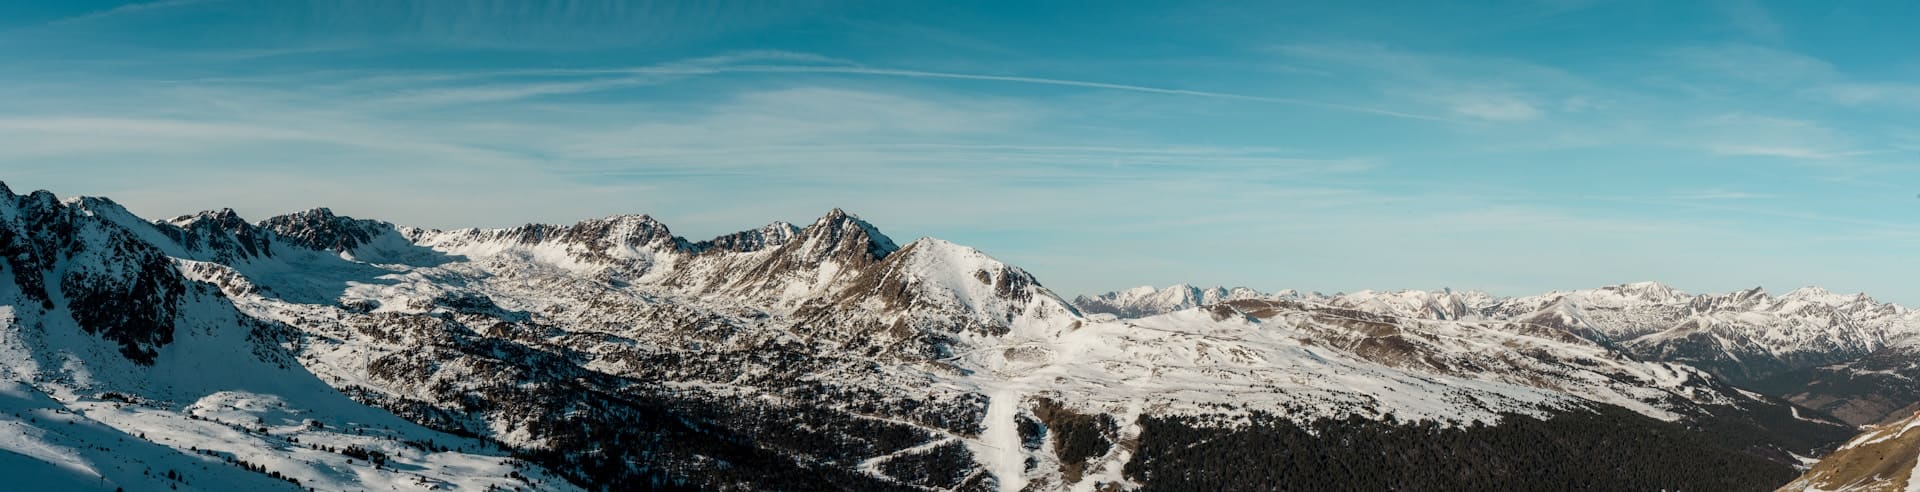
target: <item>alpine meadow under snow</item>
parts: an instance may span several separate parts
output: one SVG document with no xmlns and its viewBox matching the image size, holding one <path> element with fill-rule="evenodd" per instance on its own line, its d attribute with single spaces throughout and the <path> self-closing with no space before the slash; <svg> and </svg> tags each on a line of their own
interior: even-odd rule
<svg viewBox="0 0 1920 492">
<path fill-rule="evenodd" d="M 1912 412 L 1890 388 L 1910 388 L 1912 352 L 1920 316 L 1900 306 L 1808 288 L 1785 293 L 1686 294 L 1654 282 L 1507 298 L 1472 292 L 1259 293 L 1248 289 L 1149 288 L 1064 301 L 1025 271 L 970 248 L 930 237 L 899 244 L 854 215 L 836 209 L 804 227 L 782 223 L 697 242 L 644 215 L 499 229 L 429 230 L 338 216 L 324 209 L 248 222 L 227 209 L 165 220 L 144 220 L 105 198 L 60 199 L 45 191 L 20 195 L 0 192 L 0 374 L 5 380 L 5 471 L 40 489 L 577 490 L 581 489 L 1156 490 L 1354 487 L 1494 488 L 1586 483 L 1606 489 L 1765 489 L 1782 486 L 1866 424 L 1897 420 Z"/>
</svg>

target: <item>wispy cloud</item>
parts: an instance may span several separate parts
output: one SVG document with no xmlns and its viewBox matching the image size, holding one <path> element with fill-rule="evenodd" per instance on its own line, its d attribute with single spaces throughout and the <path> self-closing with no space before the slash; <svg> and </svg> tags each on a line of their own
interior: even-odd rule
<svg viewBox="0 0 1920 492">
<path fill-rule="evenodd" d="M 1459 118 L 1496 123 L 1535 120 L 1549 115 L 1550 106 L 1537 101 L 1554 99 L 1540 95 L 1546 92 L 1566 94 L 1560 98 L 1588 97 L 1594 86 L 1562 70 L 1523 61 L 1497 58 L 1430 54 L 1397 49 L 1373 43 L 1333 43 L 1329 44 L 1293 44 L 1274 47 L 1273 51 L 1289 58 L 1328 65 L 1343 72 L 1360 84 L 1374 86 L 1382 95 L 1404 99 L 1410 104 L 1437 107 Z"/>
<path fill-rule="evenodd" d="M 738 66 L 716 70 L 728 72 L 765 73 L 822 73 L 988 81 L 1063 86 L 1221 99 L 1292 105 L 1438 122 L 1458 122 L 1450 118 L 1361 106 L 1303 99 L 1196 90 L 1079 80 L 1031 77 L 858 67 L 804 66 Z"/>
<path fill-rule="evenodd" d="M 150 2 L 125 4 L 109 9 L 57 20 L 49 24 L 56 26 L 80 24 L 94 22 L 192 6 L 224 2 L 228 0 L 159 0 Z"/>
<path fill-rule="evenodd" d="M 487 182 L 557 183 L 551 188 L 604 187 L 613 190 L 647 190 L 649 211 L 671 212 L 674 197 L 697 203 L 697 196 L 723 189 L 756 189 L 753 208 L 733 216 L 766 218 L 765 207 L 784 202 L 806 209 L 912 200 L 913 190 L 984 190 L 967 200 L 969 212 L 933 214 L 945 221 L 989 221 L 990 196 L 1020 193 L 1027 207 L 1068 199 L 1063 189 L 1107 189 L 1112 200 L 1087 201 L 1117 208 L 1146 189 L 1178 185 L 1241 187 L 1246 198 L 1269 186 L 1299 186 L 1319 178 L 1369 172 L 1379 165 L 1364 158 L 1278 148 L 1165 143 L 1077 134 L 1048 129 L 1062 113 L 1085 111 L 1028 99 L 929 88 L 857 89 L 817 85 L 742 91 L 670 106 L 655 103 L 463 105 L 456 114 L 443 114 L 383 103 L 358 103 L 336 91 L 369 91 L 353 84 L 319 91 L 290 91 L 276 81 L 210 81 L 211 86 L 171 85 L 144 87 L 115 97 L 142 102 L 135 110 L 105 98 L 96 105 L 32 106 L 0 121 L 0 162 L 19 171 L 51 158 L 66 163 L 28 176 L 74 176 L 77 169 L 141 179 L 156 188 L 174 176 L 206 175 L 224 165 L 253 164 L 257 181 L 292 170 L 325 168 L 344 176 L 402 167 L 409 174 L 392 176 L 394 183 L 432 183 L 431 173 L 486 174 Z M 472 194 L 438 186 L 399 192 L 423 202 L 390 218 L 427 226 L 474 226 L 457 204 L 474 201 Z M 579 203 L 554 204 L 492 198 L 488 210 L 513 202 L 540 211 L 543 217 L 577 218 L 607 212 L 605 204 Z M 142 205 L 173 214 L 218 203 L 205 197 L 139 195 Z M 240 186 L 209 190 L 247 206 L 272 201 L 272 197 L 246 197 Z M 873 195 L 858 200 L 809 192 L 823 185 Z M 371 182 L 363 194 L 394 187 Z M 447 79 L 429 78 L 429 87 Z"/>
<path fill-rule="evenodd" d="M 1848 155 L 1828 152 L 1823 149 L 1788 144 L 1757 142 L 1712 142 L 1704 145 L 1705 149 L 1715 154 L 1731 156 L 1752 156 L 1815 160 L 1828 160 Z"/>
<path fill-rule="evenodd" d="M 1715 88 L 1717 95 L 1737 98 L 1776 97 L 1855 107 L 1881 105 L 1909 109 L 1920 108 L 1920 84 L 1903 81 L 1868 80 L 1844 72 L 1825 60 L 1790 50 L 1738 43 L 1677 48 L 1666 54 L 1682 70 L 1694 73 L 1691 84 Z"/>
<path fill-rule="evenodd" d="M 1892 82 L 1842 82 L 1818 87 L 1808 90 L 1812 95 L 1828 99 L 1837 103 L 1854 106 L 1873 105 L 1887 105 L 1910 109 L 1920 108 L 1920 84 Z"/>
<path fill-rule="evenodd" d="M 1698 80 L 1711 83 L 1733 82 L 1777 86 L 1803 86 L 1810 83 L 1825 83 L 1841 76 L 1833 65 L 1821 59 L 1793 51 L 1743 43 L 1724 43 L 1681 47 L 1666 51 L 1666 57 L 1676 63 L 1677 68 L 1706 76 Z"/>
<path fill-rule="evenodd" d="M 515 159 L 506 154 L 477 145 L 467 145 L 434 138 L 424 138 L 418 133 L 397 132 L 385 125 L 366 125 L 348 121 L 320 121 L 292 119 L 252 119 L 194 120 L 140 117 L 76 116 L 37 116 L 0 118 L 0 144 L 9 150 L 0 153 L 0 162 L 25 162 L 48 157 L 86 157 L 167 154 L 202 154 L 262 143 L 309 143 L 348 148 L 394 152 L 468 166 L 482 166 Z"/>
<path fill-rule="evenodd" d="M 421 90 L 404 98 L 427 102 L 462 102 L 503 101 L 550 95 L 593 92 L 661 82 L 663 77 L 687 77 L 729 74 L 826 74 L 902 78 L 956 80 L 1067 87 L 1286 105 L 1434 122 L 1459 123 L 1464 121 L 1455 118 L 1320 100 L 1074 79 L 918 70 L 867 66 L 820 56 L 779 52 L 753 52 L 638 67 L 591 69 L 527 70 L 456 73 L 460 78 L 541 77 L 583 77 L 622 75 L 627 77 L 569 81 L 512 82 L 490 83 L 472 87 L 437 88 Z M 779 61 L 814 61 L 834 64 L 777 64 L 740 62 L 767 61 L 767 57 Z"/>
<path fill-rule="evenodd" d="M 625 77 L 566 81 L 521 82 L 509 83 L 488 83 L 474 86 L 429 88 L 406 91 L 391 98 L 391 102 L 410 104 L 445 105 L 514 101 L 547 96 L 598 92 L 661 83 L 666 78 L 629 76 Z"/>
<path fill-rule="evenodd" d="M 1772 198 L 1776 195 L 1721 189 L 1704 189 L 1698 190 L 1679 191 L 1669 195 L 1669 198 L 1680 200 L 1748 200 Z"/>
<path fill-rule="evenodd" d="M 1767 8 L 1753 0 L 1720 0 L 1717 5 L 1735 28 L 1752 37 L 1769 42 L 1778 43 L 1784 39 L 1784 29 Z"/>
<path fill-rule="evenodd" d="M 1689 141 L 1706 151 L 1717 155 L 1770 157 L 1803 160 L 1826 161 L 1871 153 L 1854 147 L 1849 140 L 1839 132 L 1813 121 L 1745 114 L 1724 114 L 1704 120 L 1697 125 L 1697 134 Z"/>
<path fill-rule="evenodd" d="M 1456 113 L 1485 120 L 1507 122 L 1532 120 L 1540 117 L 1544 112 L 1531 104 L 1511 95 L 1497 94 L 1461 94 L 1448 97 L 1450 108 Z"/>
</svg>

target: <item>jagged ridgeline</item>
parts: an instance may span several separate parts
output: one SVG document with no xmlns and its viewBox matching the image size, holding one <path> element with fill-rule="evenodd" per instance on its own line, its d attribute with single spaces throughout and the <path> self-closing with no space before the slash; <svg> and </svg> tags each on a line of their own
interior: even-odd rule
<svg viewBox="0 0 1920 492">
<path fill-rule="evenodd" d="M 1427 304 L 1409 313 L 1393 298 L 1186 290 L 1159 304 L 1112 297 L 1083 311 L 1025 272 L 968 247 L 928 237 L 900 244 L 855 215 L 836 209 L 807 224 L 776 223 L 706 240 L 685 239 L 644 214 L 497 229 L 432 230 L 345 217 L 324 208 L 251 222 L 228 209 L 150 222 L 105 199 L 16 193 L 0 188 L 0 375 L 14 386 L 0 394 L 18 410 L 0 417 L 24 438 L 0 444 L 26 458 L 0 463 L 48 487 L 81 482 L 147 490 L 179 485 L 325 489 L 1184 490 L 1519 487 L 1575 483 L 1598 489 L 1768 490 L 1793 479 L 1800 458 L 1821 455 L 1853 432 L 1831 415 L 1741 385 L 1894 346 L 1882 338 L 1780 359 L 1782 366 L 1732 371 L 1699 346 L 1661 342 L 1685 336 L 1599 294 L 1502 301 L 1491 311 L 1478 300 Z M 1703 310 L 1791 311 L 1780 303 L 1688 299 Z M 1732 333 L 1737 325 L 1698 322 L 1693 332 Z M 1667 295 L 1643 286 L 1617 292 L 1622 299 Z"/>
</svg>

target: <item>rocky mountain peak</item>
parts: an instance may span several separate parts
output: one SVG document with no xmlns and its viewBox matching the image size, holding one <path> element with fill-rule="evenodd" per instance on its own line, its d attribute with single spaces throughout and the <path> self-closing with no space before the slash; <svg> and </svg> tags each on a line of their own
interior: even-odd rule
<svg viewBox="0 0 1920 492">
<path fill-rule="evenodd" d="M 666 249 L 674 249 L 679 241 L 665 224 L 645 214 L 638 215 L 622 215 L 595 220 L 584 221 L 569 227 L 546 229 L 552 235 L 547 238 L 568 243 L 591 243 L 604 242 L 610 245 L 618 245 L 632 247 L 642 247 L 651 246 Z"/>
<path fill-rule="evenodd" d="M 1058 329 L 1076 321 L 1080 313 L 1043 286 L 1028 272 L 1000 261 L 976 249 L 933 238 L 922 238 L 907 245 L 888 257 L 877 268 L 868 268 L 838 295 L 839 310 L 856 312 L 895 312 L 903 316 L 904 323 L 918 331 L 954 335 L 996 337 L 1017 330 L 1039 330 Z"/>
<path fill-rule="evenodd" d="M 815 260 L 831 258 L 861 263 L 866 263 L 880 260 L 901 249 L 896 243 L 871 224 L 839 208 L 834 208 L 811 225 L 802 229 L 790 244 L 797 247 L 800 252 Z"/>
<path fill-rule="evenodd" d="M 328 207 L 316 207 L 314 208 L 290 214 L 282 217 L 291 217 L 308 218 L 322 220 L 331 220 L 339 217 Z"/>
<path fill-rule="evenodd" d="M 222 208 L 218 210 L 203 212 L 197 215 L 202 217 L 223 222 L 240 221 L 244 220 L 236 211 L 231 208 Z"/>
<path fill-rule="evenodd" d="M 230 264 L 250 258 L 271 256 L 272 233 L 247 221 L 229 207 L 178 217 L 168 221 L 155 223 L 158 229 L 187 251 L 205 254 L 207 259 L 217 262 Z"/>
<path fill-rule="evenodd" d="M 1417 290 L 1383 291 L 1364 290 L 1350 294 L 1336 295 L 1326 301 L 1329 305 L 1371 312 L 1377 312 L 1422 319 L 1455 320 L 1477 317 L 1496 301 L 1491 296 L 1475 291 L 1458 291 L 1444 289 L 1437 291 Z"/>
<path fill-rule="evenodd" d="M 801 231 L 801 227 L 782 221 L 777 221 L 758 229 L 742 231 L 721 236 L 694 244 L 693 249 L 698 252 L 716 251 L 737 252 L 751 252 L 778 247 L 792 241 Z"/>
<path fill-rule="evenodd" d="M 10 194 L 0 195 L 0 242 L 0 264 L 13 273 L 13 284 L 19 289 L 0 289 L 0 303 L 23 301 L 44 311 L 59 312 L 60 307 L 84 333 L 118 343 L 122 355 L 136 363 L 151 364 L 158 355 L 157 349 L 173 340 L 175 315 L 187 288 L 169 257 L 142 236 L 152 224 L 135 218 L 118 205 L 106 199 L 80 198 L 64 202 L 43 189 L 24 197 Z"/>
<path fill-rule="evenodd" d="M 1798 298 L 1813 297 L 1827 297 L 1835 295 L 1830 290 L 1816 286 L 1806 286 L 1792 290 L 1782 296 L 1785 297 L 1794 297 Z"/>
<path fill-rule="evenodd" d="M 1615 286 L 1604 287 L 1598 290 L 1625 297 L 1650 302 L 1671 302 L 1686 297 L 1684 293 L 1665 284 L 1657 282 L 1646 281 L 1642 282 L 1627 283 Z"/>
<path fill-rule="evenodd" d="M 1130 318 L 1160 314 L 1233 300 L 1274 297 L 1247 287 L 1199 287 L 1184 283 L 1161 288 L 1146 285 L 1092 296 L 1081 295 L 1074 298 L 1072 305 L 1083 313 L 1106 314 Z"/>
<path fill-rule="evenodd" d="M 370 220 L 360 220 L 335 214 L 330 209 L 322 207 L 296 213 L 273 217 L 261 222 L 259 227 L 269 230 L 290 243 L 316 250 L 340 252 L 348 252 L 368 243 L 381 233 L 393 230 L 393 226 L 388 223 Z"/>
<path fill-rule="evenodd" d="M 244 230 L 259 230 L 258 226 L 246 220 L 231 208 L 204 211 L 189 215 L 180 216 L 164 222 L 177 228 L 186 229 L 204 228 L 237 232 Z"/>
<path fill-rule="evenodd" d="M 121 205 L 109 198 L 94 196 L 78 196 L 69 201 L 79 209 L 85 211 L 92 213 L 119 213 L 132 214 Z"/>
<path fill-rule="evenodd" d="M 1829 307 L 1861 306 L 1863 307 L 1877 303 L 1871 297 L 1864 294 L 1847 295 L 1835 293 L 1825 288 L 1813 286 L 1799 288 L 1782 295 L 1777 299 L 1783 304 L 1796 302 L 1814 304 Z"/>
<path fill-rule="evenodd" d="M 18 197 L 22 198 L 16 202 L 20 203 L 20 208 L 29 208 L 42 210 L 52 208 L 60 204 L 59 198 L 48 190 L 36 190 L 26 195 Z"/>
<path fill-rule="evenodd" d="M 847 219 L 853 219 L 858 220 L 858 218 L 839 207 L 836 207 L 831 209 L 828 213 L 821 217 L 817 222 L 824 222 Z"/>
</svg>

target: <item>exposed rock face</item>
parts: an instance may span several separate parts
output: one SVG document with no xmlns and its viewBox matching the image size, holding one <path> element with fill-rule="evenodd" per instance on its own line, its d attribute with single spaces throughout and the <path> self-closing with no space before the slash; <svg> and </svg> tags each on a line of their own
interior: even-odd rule
<svg viewBox="0 0 1920 492">
<path fill-rule="evenodd" d="M 391 224 L 368 220 L 359 220 L 335 215 L 329 208 L 317 208 L 302 212 L 270 218 L 261 223 L 260 227 L 270 231 L 287 243 L 311 249 L 338 252 L 350 252 L 373 241 L 379 235 L 394 228 Z"/>
<path fill-rule="evenodd" d="M 830 276 L 860 272 L 899 249 L 891 239 L 866 222 L 839 209 L 835 209 L 783 241 L 764 255 L 746 260 L 744 272 L 725 272 L 738 267 L 713 270 L 719 277 L 698 280 L 709 285 L 724 286 L 726 290 L 748 293 L 784 292 L 789 286 L 802 285 L 824 286 L 833 282 L 821 280 L 821 273 Z"/>
<path fill-rule="evenodd" d="M 801 257 L 819 261 L 831 259 L 845 263 L 856 264 L 877 261 L 899 249 L 895 243 L 871 224 L 836 207 L 799 233 L 799 237 L 787 242 L 795 245 L 793 252 Z"/>
<path fill-rule="evenodd" d="M 139 232 L 110 219 L 117 215 L 128 215 L 118 205 L 103 199 L 84 199 L 64 202 L 43 191 L 20 197 L 0 187 L 0 261 L 11 274 L 14 287 L 40 311 L 64 313 L 87 333 L 120 344 L 122 355 L 135 362 L 152 364 L 159 348 L 173 341 L 175 319 L 185 287 L 169 256 L 140 237 Z"/>
<path fill-rule="evenodd" d="M 694 244 L 693 248 L 697 251 L 706 252 L 733 252 L 738 253 L 753 252 L 781 246 L 790 242 L 801 233 L 802 228 L 785 222 L 775 222 L 760 229 L 737 232 Z"/>
<path fill-rule="evenodd" d="M 196 252 L 198 256 L 217 263 L 234 264 L 257 258 L 273 256 L 271 234 L 266 230 L 247 222 L 229 208 L 176 218 L 156 227 L 187 251 Z"/>
<path fill-rule="evenodd" d="M 665 225 L 646 215 L 625 215 L 584 221 L 570 226 L 558 226 L 542 224 L 531 224 L 510 229 L 485 231 L 473 230 L 468 234 L 473 241 L 488 242 L 506 241 L 525 245 L 557 244 L 575 248 L 579 251 L 607 254 L 620 249 L 648 249 L 671 250 L 683 249 L 684 242 L 673 236 Z"/>
</svg>

